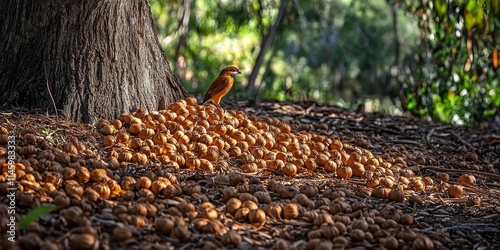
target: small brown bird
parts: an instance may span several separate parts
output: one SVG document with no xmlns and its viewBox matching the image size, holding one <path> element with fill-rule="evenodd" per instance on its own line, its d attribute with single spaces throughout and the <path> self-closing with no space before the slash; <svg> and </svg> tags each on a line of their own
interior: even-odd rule
<svg viewBox="0 0 500 250">
<path fill-rule="evenodd" d="M 203 103 L 207 103 L 207 102 L 211 101 L 218 106 L 220 102 L 222 97 L 226 95 L 232 87 L 234 82 L 234 76 L 241 73 L 239 69 L 233 66 L 230 66 L 225 68 L 221 71 L 219 75 L 212 83 L 205 95 Z"/>
</svg>

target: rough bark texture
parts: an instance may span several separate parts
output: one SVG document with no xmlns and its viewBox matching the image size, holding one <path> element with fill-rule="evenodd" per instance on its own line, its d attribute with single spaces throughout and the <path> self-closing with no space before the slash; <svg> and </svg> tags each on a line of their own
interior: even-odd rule
<svg viewBox="0 0 500 250">
<path fill-rule="evenodd" d="M 57 106 L 69 118 L 76 121 L 93 122 L 100 117 L 114 119 L 122 113 L 132 111 L 141 107 L 149 109 L 159 109 L 172 102 L 187 95 L 177 78 L 173 75 L 153 29 L 150 9 L 147 0 L 107 1 L 103 0 L 83 1 L 49 0 L 39 1 L 17 0 L 1 0 L 0 5 L 0 106 L 16 106 L 54 111 L 49 92 L 53 95 Z"/>
</svg>

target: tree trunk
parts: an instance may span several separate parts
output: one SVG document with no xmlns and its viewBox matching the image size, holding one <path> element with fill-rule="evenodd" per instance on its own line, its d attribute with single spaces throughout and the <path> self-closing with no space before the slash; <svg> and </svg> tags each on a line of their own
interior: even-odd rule
<svg viewBox="0 0 500 250">
<path fill-rule="evenodd" d="M 270 48 L 271 44 L 273 41 L 276 34 L 276 31 L 281 22 L 281 21 L 285 14 L 289 0 L 281 0 L 278 15 L 276 21 L 272 25 L 269 30 L 267 34 L 263 37 L 261 47 L 256 60 L 253 67 L 250 75 L 248 79 L 248 84 L 246 88 L 252 96 L 255 94 L 255 86 L 256 82 L 260 69 L 264 62 L 265 56 Z"/>
<path fill-rule="evenodd" d="M 93 122 L 100 118 L 114 119 L 124 112 L 130 112 L 142 107 L 152 110 L 165 108 L 167 104 L 188 95 L 176 77 L 171 73 L 171 69 L 160 46 L 153 28 L 150 8 L 146 0 L 109 1 L 103 0 L 83 1 L 69 0 L 47 0 L 41 1 L 19 0 L 1 0 L 0 5 L 0 106 L 6 107 L 10 106 L 41 109 L 54 112 L 52 96 L 57 109 L 61 109 L 66 117 L 76 121 Z"/>
</svg>

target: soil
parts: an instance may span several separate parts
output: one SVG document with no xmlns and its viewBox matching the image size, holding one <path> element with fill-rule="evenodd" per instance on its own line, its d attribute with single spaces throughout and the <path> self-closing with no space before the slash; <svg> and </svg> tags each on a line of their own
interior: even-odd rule
<svg viewBox="0 0 500 250">
<path fill-rule="evenodd" d="M 131 146 L 116 142 L 105 147 L 102 124 L 91 125 L 72 122 L 63 118 L 34 111 L 6 110 L 0 112 L 1 139 L 0 151 L 3 179 L 0 183 L 1 249 L 271 249 L 374 249 L 500 249 L 500 129 L 493 127 L 458 127 L 442 123 L 435 123 L 417 118 L 376 113 L 362 113 L 310 103 L 293 103 L 232 101 L 223 104 L 225 110 L 220 117 L 241 115 L 250 121 L 273 124 L 277 127 L 289 126 L 293 135 L 309 135 L 313 138 L 328 138 L 326 151 L 332 151 L 332 141 L 340 141 L 344 146 L 337 170 L 329 171 L 320 165 L 309 169 L 296 161 L 297 171 L 291 174 L 284 168 L 273 168 L 253 158 L 248 160 L 230 150 L 205 166 L 189 169 L 186 159 L 174 164 L 149 155 L 149 160 L 111 161 Z M 403 190 L 405 195 L 399 200 L 373 197 L 377 187 L 370 184 L 373 179 L 381 180 L 388 176 L 395 182 L 388 190 Z M 345 165 L 354 168 L 348 161 L 354 152 L 366 157 L 360 162 L 366 169 L 362 175 L 342 178 L 339 169 Z M 10 139 L 6 136 L 15 136 L 16 169 L 14 185 L 10 186 L 8 156 Z M 15 187 L 15 236 L 9 240 L 10 204 L 9 195 L 11 187 Z M 369 157 L 380 159 L 381 165 L 371 172 L 366 161 Z M 465 192 L 455 197 L 450 196 L 451 186 L 460 186 Z M 228 208 L 235 199 L 245 204 L 237 207 L 239 212 L 230 212 Z M 48 204 L 58 205 L 50 211 L 29 213 Z M 89 171 L 90 177 L 84 182 L 79 176 L 82 167 Z M 134 184 L 128 189 L 124 183 L 125 177 L 132 177 Z M 150 180 L 153 185 L 140 186 L 141 178 Z M 104 169 L 104 179 L 99 178 L 97 169 Z M 121 131 L 129 132 L 130 126 L 125 123 Z M 191 136 L 194 130 L 185 129 L 183 134 Z M 192 149 L 177 146 L 177 150 L 184 152 Z M 474 177 L 474 182 L 469 185 L 465 177 Z M 75 175 L 68 174 L 68 168 L 74 168 Z M 258 168 L 254 171 L 250 168 L 255 161 Z M 286 125 L 269 118 L 277 118 Z M 117 138 L 117 132 L 112 132 L 112 137 Z M 422 190 L 416 187 L 424 182 Z M 108 186 L 107 195 L 102 186 Z M 120 186 L 113 190 L 113 183 Z"/>
</svg>

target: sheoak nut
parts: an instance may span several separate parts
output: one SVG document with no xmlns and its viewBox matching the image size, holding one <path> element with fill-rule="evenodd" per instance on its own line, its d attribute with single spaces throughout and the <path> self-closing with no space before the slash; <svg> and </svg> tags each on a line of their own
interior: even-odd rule
<svg viewBox="0 0 500 250">
<path fill-rule="evenodd" d="M 242 242 L 242 238 L 240 234 L 237 231 L 231 230 L 229 231 L 221 237 L 221 243 L 227 246 L 228 245 L 234 245 L 238 246 Z"/>
<path fill-rule="evenodd" d="M 283 210 L 283 214 L 285 219 L 294 219 L 298 218 L 299 214 L 299 208 L 296 204 L 290 203 L 286 205 Z"/>
<path fill-rule="evenodd" d="M 412 245 L 413 249 L 418 250 L 430 250 L 434 249 L 434 245 L 433 241 L 429 238 L 425 236 L 419 236 L 413 241 Z"/>
<path fill-rule="evenodd" d="M 475 186 L 476 182 L 476 178 L 471 174 L 464 174 L 460 176 L 459 179 L 458 178 L 460 184 L 467 187 L 471 187 Z"/>
<path fill-rule="evenodd" d="M 457 198 L 461 197 L 463 195 L 464 191 L 462 186 L 458 184 L 453 184 L 448 187 L 448 195 L 449 193 L 450 197 Z"/>
</svg>

